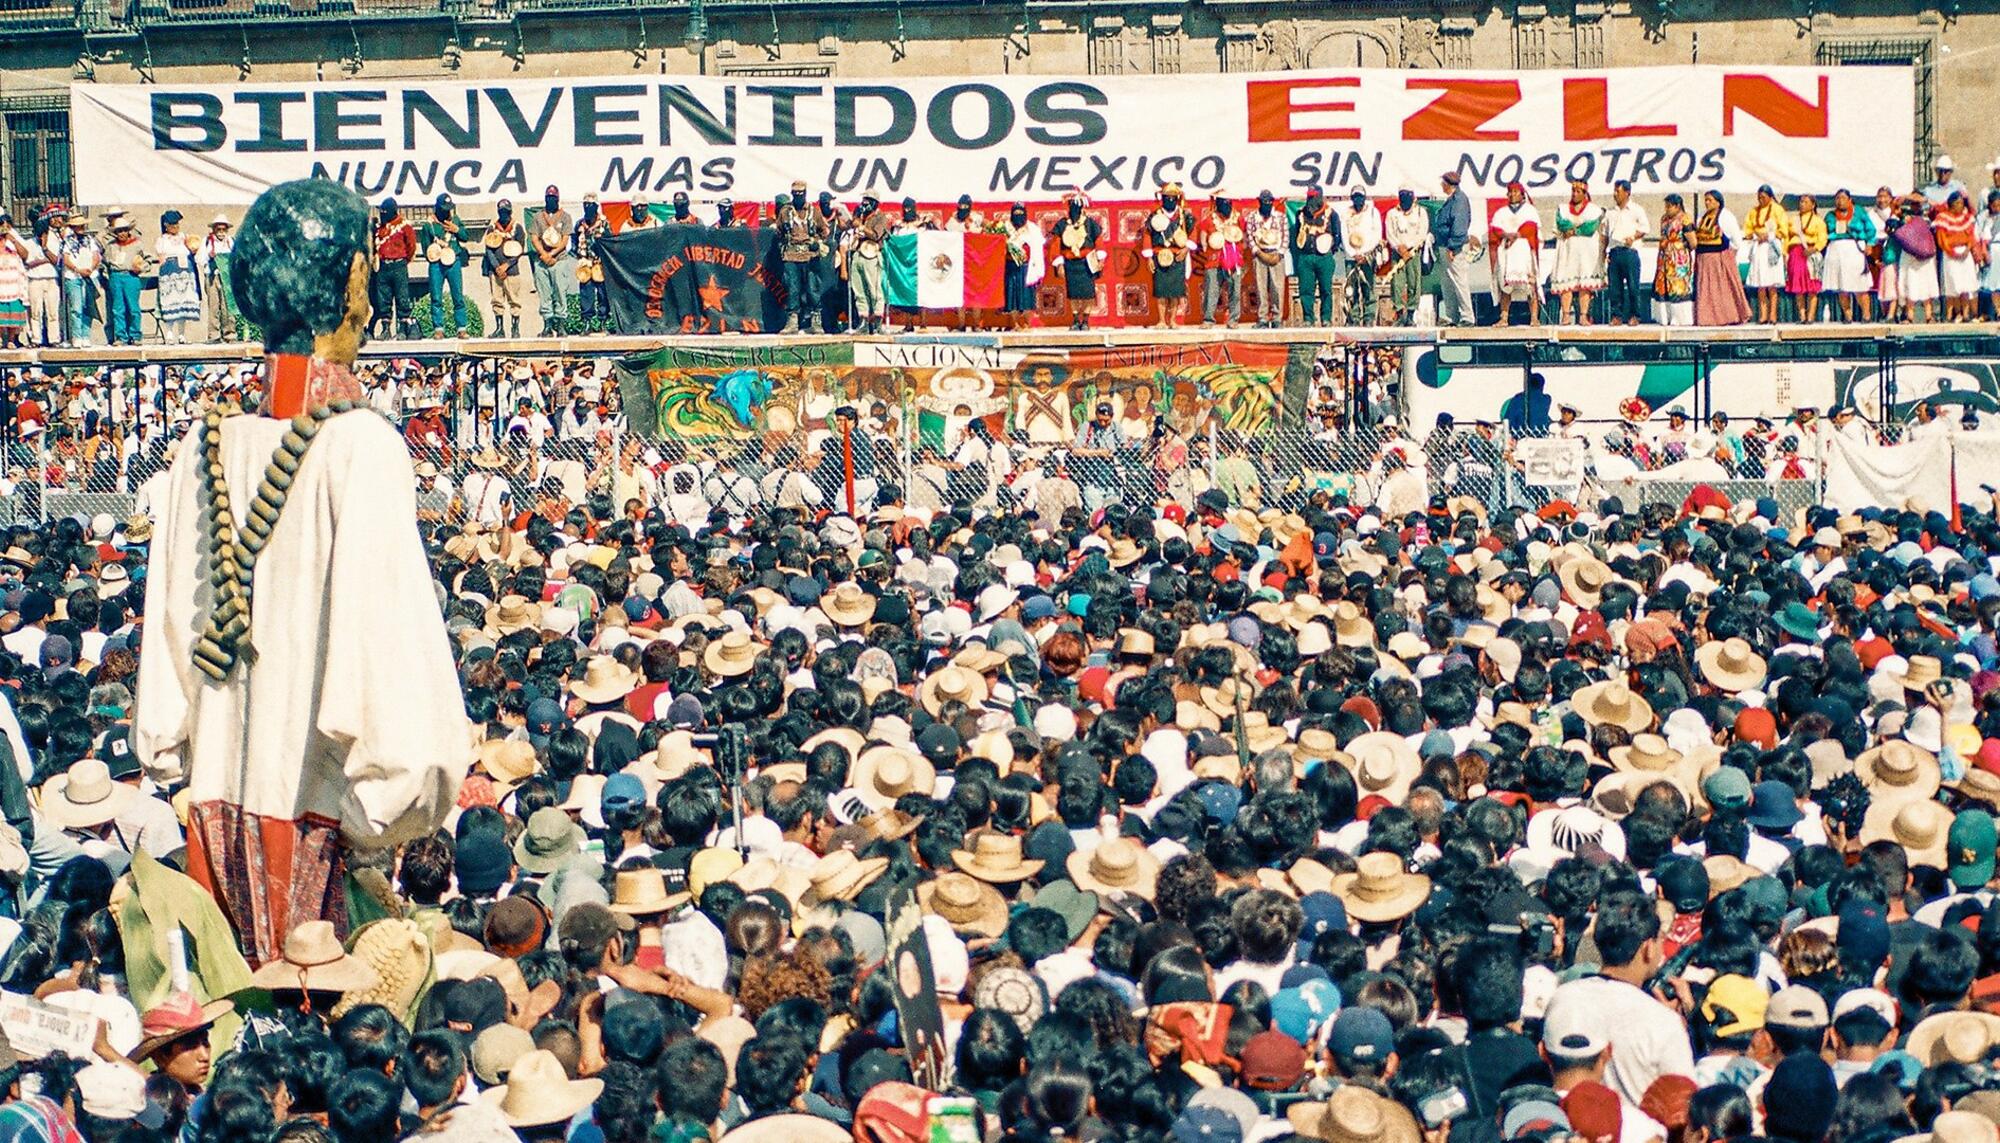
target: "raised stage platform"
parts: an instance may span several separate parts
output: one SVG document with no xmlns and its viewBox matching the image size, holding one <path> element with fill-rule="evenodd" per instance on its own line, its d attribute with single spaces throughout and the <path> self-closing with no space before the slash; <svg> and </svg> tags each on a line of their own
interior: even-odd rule
<svg viewBox="0 0 2000 1143">
<path fill-rule="evenodd" d="M 1461 346 L 1481 355 L 1517 345 L 1537 359 L 1559 359 L 1562 348 L 1667 347 L 1689 350 L 1699 346 L 1730 347 L 1739 354 L 1763 345 L 1770 356 L 1853 356 L 1858 342 L 1893 344 L 1900 355 L 2000 356 L 2000 323 L 1953 324 L 1752 325 L 1731 327 L 1573 326 L 1424 328 L 1358 327 L 1256 329 L 1247 327 L 1113 328 L 1078 330 L 987 331 L 919 328 L 888 335 L 587 336 L 525 339 L 433 339 L 372 341 L 363 348 L 364 358 L 432 357 L 531 358 L 620 356 L 668 347 L 750 348 L 870 343 L 893 345 L 946 343 L 1012 349 L 1194 345 L 1221 340 L 1256 343 L 1433 346 Z M 257 361 L 262 347 L 251 343 L 0 350 L 0 369 L 28 366 L 84 367 Z"/>
</svg>

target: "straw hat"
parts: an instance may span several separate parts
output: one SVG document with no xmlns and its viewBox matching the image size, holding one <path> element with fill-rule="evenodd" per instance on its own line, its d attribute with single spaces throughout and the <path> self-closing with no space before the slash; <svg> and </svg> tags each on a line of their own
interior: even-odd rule
<svg viewBox="0 0 2000 1143">
<path fill-rule="evenodd" d="M 81 829 L 99 826 L 114 820 L 142 796 L 136 788 L 112 780 L 106 762 L 93 758 L 84 758 L 72 764 L 64 774 L 52 777 L 42 787 L 41 809 L 45 817 L 62 829 Z"/>
<path fill-rule="evenodd" d="M 532 744 L 522 739 L 486 739 L 475 749 L 475 764 L 489 776 L 502 793 L 511 790 L 538 771 L 539 763 Z"/>
<path fill-rule="evenodd" d="M 1143 549 L 1134 541 L 1127 537 L 1119 537 L 1111 544 L 1107 557 L 1110 567 L 1123 568 L 1136 562 L 1143 554 Z"/>
<path fill-rule="evenodd" d="M 1635 736 L 1629 745 L 1615 747 L 1608 751 L 1609 759 L 1616 770 L 1626 772 L 1649 773 L 1666 773 L 1680 771 L 1687 760 L 1681 752 L 1672 748 L 1662 736 L 1650 733 L 1643 733 Z"/>
<path fill-rule="evenodd" d="M 1118 837 L 1103 841 L 1091 850 L 1071 852 L 1064 863 L 1071 879 L 1078 888 L 1102 894 L 1131 894 L 1149 901 L 1153 899 L 1161 863 L 1157 856 L 1130 838 Z"/>
<path fill-rule="evenodd" d="M 816 733 L 801 744 L 799 750 L 801 754 L 810 755 L 818 746 L 830 742 L 840 745 L 848 752 L 851 760 L 862 752 L 866 744 L 866 736 L 852 727 L 839 726 L 826 728 Z"/>
<path fill-rule="evenodd" d="M 1040 860 L 1024 860 L 1021 840 L 1017 835 L 992 830 L 979 830 L 970 837 L 970 849 L 956 849 L 952 851 L 953 862 L 962 872 L 987 883 L 1004 884 L 1022 881 L 1037 874 L 1046 863 Z"/>
<path fill-rule="evenodd" d="M 629 916 L 651 916 L 670 912 L 691 899 L 688 893 L 667 894 L 663 872 L 657 867 L 645 866 L 616 873 L 612 900 L 607 905 L 612 911 Z"/>
<path fill-rule="evenodd" d="M 1363 922 L 1387 922 L 1407 916 L 1418 908 L 1430 895 L 1431 883 L 1429 876 L 1407 872 L 1399 855 L 1387 852 L 1365 854 L 1356 862 L 1356 872 L 1337 875 L 1333 880 L 1331 891 L 1344 902 L 1349 916 Z"/>
<path fill-rule="evenodd" d="M 492 470 L 504 469 L 508 463 L 506 455 L 493 447 L 489 446 L 471 455 L 468 461 L 475 467 Z"/>
<path fill-rule="evenodd" d="M 517 631 L 538 629 L 541 623 L 543 610 L 541 605 L 516 594 L 510 594 L 502 597 L 498 603 L 487 606 L 485 613 L 485 630 L 488 635 L 498 638 Z"/>
<path fill-rule="evenodd" d="M 949 666 L 930 674 L 919 687 L 918 697 L 923 708 L 935 717 L 946 701 L 958 701 L 969 707 L 978 707 L 986 701 L 989 693 L 986 682 L 981 675 L 963 667 Z"/>
<path fill-rule="evenodd" d="M 1925 799 L 1871 803 L 1859 834 L 1860 843 L 1864 846 L 1880 840 L 1894 841 L 1905 849 L 1911 863 L 1945 868 L 1948 834 L 1954 818 L 1954 814 L 1937 801 Z"/>
<path fill-rule="evenodd" d="M 808 872 L 809 887 L 802 901 L 808 907 L 830 901 L 852 902 L 861 891 L 880 877 L 890 861 L 887 857 L 858 858 L 851 849 L 838 849 L 820 858 Z"/>
<path fill-rule="evenodd" d="M 281 959 L 264 964 L 250 978 L 250 986 L 271 991 L 285 989 L 343 993 L 373 988 L 380 978 L 373 967 L 343 950 L 331 921 L 313 920 L 299 924 L 284 940 Z"/>
<path fill-rule="evenodd" d="M 191 1034 L 207 1029 L 234 1010 L 233 1002 L 227 998 L 196 1005 L 191 995 L 182 994 L 175 1000 L 171 1000 L 146 1012 L 141 1021 L 142 1038 L 127 1056 L 133 1062 L 142 1063 L 166 1046 Z"/>
<path fill-rule="evenodd" d="M 1220 733 L 1220 721 L 1216 714 L 1199 702 L 1183 699 L 1176 702 L 1176 713 L 1174 724 L 1177 728 L 1185 732 L 1203 729 Z"/>
<path fill-rule="evenodd" d="M 1294 760 L 1302 764 L 1317 761 L 1332 761 L 1341 754 L 1337 739 L 1332 732 L 1319 727 L 1306 727 L 1300 731 L 1298 739 L 1293 748 Z"/>
<path fill-rule="evenodd" d="M 1939 788 L 1941 780 L 1940 764 L 1935 755 L 1903 739 L 1891 739 L 1859 756 L 1854 763 L 1855 772 L 1869 789 L 1873 800 L 1871 807 L 1932 798 Z"/>
<path fill-rule="evenodd" d="M 602 1091 L 604 1081 L 597 1079 L 570 1080 L 554 1053 L 535 1049 L 520 1057 L 508 1073 L 508 1082 L 481 1092 L 481 1099 L 499 1111 L 510 1127 L 527 1127 L 565 1123 L 594 1102 Z"/>
<path fill-rule="evenodd" d="M 790 865 L 782 865 L 770 857 L 755 857 L 728 875 L 725 880 L 748 893 L 770 890 L 778 893 L 788 901 L 796 912 L 810 884 L 805 870 Z"/>
<path fill-rule="evenodd" d="M 1254 697 L 1254 687 L 1248 683 L 1231 677 L 1216 687 L 1202 687 L 1197 691 L 1201 705 L 1219 717 L 1234 717 L 1237 712 L 1237 702 L 1239 697 L 1246 706 Z"/>
<path fill-rule="evenodd" d="M 1343 1084 L 1335 1088 L 1327 1102 L 1300 1102 L 1286 1108 L 1286 1118 L 1297 1135 L 1330 1143 L 1419 1143 L 1421 1133 L 1412 1115 L 1399 1104 L 1377 1093 L 1353 1084 Z"/>
<path fill-rule="evenodd" d="M 591 656 L 586 665 L 584 677 L 568 685 L 571 693 L 585 702 L 595 705 L 618 702 L 637 688 L 638 680 L 626 668 L 610 656 Z"/>
<path fill-rule="evenodd" d="M 1335 642 L 1340 646 L 1355 647 L 1371 647 L 1376 645 L 1376 631 L 1374 625 L 1357 605 L 1350 601 L 1342 601 L 1333 608 Z"/>
<path fill-rule="evenodd" d="M 821 610 L 836 624 L 843 627 L 860 627 L 873 617 L 877 604 L 876 598 L 854 583 L 846 582 L 838 585 L 821 597 L 820 604 Z"/>
<path fill-rule="evenodd" d="M 408 1020 L 432 977 L 433 950 L 427 933 L 416 922 L 402 918 L 386 918 L 364 926 L 353 938 L 353 956 L 373 968 L 379 978 L 372 987 L 347 991 L 331 1012 L 336 1020 L 352 1008 L 365 1004 L 379 1004 L 403 1020 Z"/>
<path fill-rule="evenodd" d="M 1941 663 L 1934 656 L 1924 655 L 1911 655 L 1908 660 L 1908 666 L 1902 683 L 1906 690 L 1920 692 L 1942 677 Z"/>
<path fill-rule="evenodd" d="M 1585 556 L 1566 561 L 1557 573 L 1566 595 L 1580 607 L 1593 610 L 1600 604 L 1604 589 L 1618 579 L 1610 566 L 1593 556 Z"/>
<path fill-rule="evenodd" d="M 703 664 L 711 673 L 723 677 L 739 677 L 750 672 L 762 648 L 746 631 L 732 630 L 719 639 L 709 643 L 703 654 Z"/>
<path fill-rule="evenodd" d="M 1764 683 L 1767 670 L 1766 663 L 1745 639 L 1732 638 L 1706 643 L 1695 650 L 1696 666 L 1707 681 L 1721 690 L 1731 693 L 1758 688 Z"/>
<path fill-rule="evenodd" d="M 1607 723 L 1623 727 L 1634 734 L 1642 733 L 1651 727 L 1654 717 L 1652 709 L 1644 699 L 1633 693 L 1621 678 L 1580 688 L 1572 697 L 1572 707 L 1587 724 L 1593 726 Z"/>
<path fill-rule="evenodd" d="M 1377 794 L 1399 805 L 1407 795 L 1411 785 L 1422 769 L 1421 757 L 1403 736 L 1384 731 L 1374 731 L 1357 736 L 1349 742 L 1346 750 L 1361 798 Z"/>
<path fill-rule="evenodd" d="M 1952 1062 L 1971 1064 L 1984 1063 L 1991 1049 L 2000 1043 L 2000 1016 L 1978 1011 L 1949 1011 L 1931 1015 L 1918 1022 L 1909 1034 L 1906 1050 L 1926 1066 Z"/>
<path fill-rule="evenodd" d="M 895 746 L 880 745 L 864 751 L 854 762 L 848 781 L 863 802 L 875 810 L 887 807 L 904 794 L 914 793 L 929 796 L 936 788 L 936 772 L 931 762 L 915 751 Z"/>
<path fill-rule="evenodd" d="M 918 901 L 924 912 L 942 917 L 959 933 L 995 938 L 1004 933 L 1009 917 L 1006 901 L 993 886 L 967 873 L 950 871 L 917 886 Z"/>
</svg>

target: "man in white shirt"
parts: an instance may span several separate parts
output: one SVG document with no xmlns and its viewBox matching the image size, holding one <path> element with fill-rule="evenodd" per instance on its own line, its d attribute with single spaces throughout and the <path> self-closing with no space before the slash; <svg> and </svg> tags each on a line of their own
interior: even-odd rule
<svg viewBox="0 0 2000 1143">
<path fill-rule="evenodd" d="M 1645 989 L 1664 964 L 1659 915 L 1651 898 L 1630 889 L 1605 895 L 1592 932 L 1602 966 L 1599 975 L 1567 982 L 1556 989 L 1545 1016 L 1545 1028 L 1567 1029 L 1580 1019 L 1606 1031 L 1610 1054 L 1603 1081 L 1627 1103 L 1639 1104 L 1654 1081 L 1664 1075 L 1694 1075 L 1694 1063 L 1685 1017 Z M 1673 995 L 1679 1004 L 1690 1002 L 1678 989 Z"/>
<path fill-rule="evenodd" d="M 1374 207 L 1363 188 L 1356 186 L 1351 190 L 1349 206 L 1342 211 L 1341 223 L 1343 248 L 1349 262 L 1345 292 L 1356 308 L 1345 316 L 1348 324 L 1373 325 L 1376 319 L 1375 270 L 1384 252 L 1384 229 L 1382 216 Z"/>
<path fill-rule="evenodd" d="M 1638 244 L 1652 229 L 1646 210 L 1631 198 L 1631 183 L 1622 179 L 1616 182 L 1614 189 L 1614 204 L 1604 211 L 1602 230 L 1607 248 L 1606 275 L 1606 301 L 1611 324 L 1638 325 L 1644 312 L 1646 291 L 1642 285 Z"/>
<path fill-rule="evenodd" d="M 1421 294 L 1422 256 L 1429 234 L 1429 214 L 1416 200 L 1416 190 L 1406 186 L 1399 193 L 1397 206 L 1389 210 L 1384 221 L 1384 235 L 1392 268 L 1390 278 L 1391 320 L 1397 324 L 1411 324 L 1416 299 Z"/>
</svg>

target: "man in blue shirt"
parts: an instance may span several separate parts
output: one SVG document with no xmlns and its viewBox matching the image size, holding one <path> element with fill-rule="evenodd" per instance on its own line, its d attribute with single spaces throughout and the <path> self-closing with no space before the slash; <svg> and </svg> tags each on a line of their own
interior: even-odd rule
<svg viewBox="0 0 2000 1143">
<path fill-rule="evenodd" d="M 1546 436 L 1551 421 L 1551 398 L 1545 393 L 1546 377 L 1538 372 L 1530 375 L 1523 392 L 1509 397 L 1501 406 L 1500 415 L 1514 438 Z"/>
<path fill-rule="evenodd" d="M 1471 232 L 1472 219 L 1469 198 L 1460 187 L 1460 176 L 1454 171 L 1447 171 L 1441 177 L 1444 204 L 1433 218 L 1434 245 L 1440 259 L 1440 297 L 1437 320 L 1442 325 L 1472 326 L 1475 320 L 1469 277 L 1469 260 L 1466 248 Z"/>
</svg>

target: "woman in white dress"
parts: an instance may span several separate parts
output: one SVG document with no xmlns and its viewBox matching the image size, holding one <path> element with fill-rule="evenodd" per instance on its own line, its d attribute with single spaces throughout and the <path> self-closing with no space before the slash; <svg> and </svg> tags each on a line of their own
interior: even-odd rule
<svg viewBox="0 0 2000 1143">
<path fill-rule="evenodd" d="M 1591 200 L 1587 184 L 1581 180 L 1572 180 L 1570 198 L 1557 209 L 1555 222 L 1557 234 L 1551 286 L 1560 303 L 1559 322 L 1566 324 L 1573 320 L 1589 325 L 1591 297 L 1604 285 L 1604 241 L 1602 231 L 1603 209 Z"/>
<path fill-rule="evenodd" d="M 1901 303 L 1898 268 L 1895 261 L 1897 252 L 1888 238 L 1897 221 L 1896 203 L 1892 190 L 1885 185 L 1876 192 L 1874 204 L 1866 209 L 1873 234 L 1871 249 L 1871 267 L 1875 277 L 1875 293 L 1883 322 L 1892 322 L 1898 319 Z"/>
<path fill-rule="evenodd" d="M 1906 199 L 1893 225 L 1894 240 L 1899 248 L 1896 270 L 1898 294 L 1903 304 L 1904 320 L 1928 323 L 1934 319 L 1936 303 L 1941 294 L 1938 266 L 1938 248 L 1936 234 L 1927 215 L 1927 206 L 1921 196 L 1913 194 Z"/>
<path fill-rule="evenodd" d="M 1995 250 L 2000 248 L 2000 188 L 1987 191 L 1984 210 L 1979 214 L 1977 225 L 1977 237 L 1987 250 L 1986 260 L 1980 271 L 1979 286 L 1984 316 L 1991 320 L 2000 312 L 2000 262 L 1993 257 Z"/>
<path fill-rule="evenodd" d="M 1871 278 L 1868 256 L 1876 236 L 1871 213 L 1855 205 L 1849 190 L 1841 189 L 1836 193 L 1831 211 L 1826 216 L 1827 242 L 1824 254 L 1823 277 L 1824 290 L 1834 295 L 1842 321 L 1855 321 L 1858 300 L 1861 321 L 1870 320 L 1872 315 Z"/>
<path fill-rule="evenodd" d="M 1744 243 L 1747 255 L 1746 288 L 1756 297 L 1758 322 L 1776 325 L 1779 311 L 1779 296 L 1786 286 L 1786 253 L 1792 236 L 1791 217 L 1777 199 L 1771 186 L 1765 185 L 1758 188 L 1755 204 L 1742 220 Z"/>
<path fill-rule="evenodd" d="M 1507 185 L 1507 204 L 1494 214 L 1489 229 L 1489 249 L 1492 261 L 1493 292 L 1499 312 L 1497 325 L 1510 325 L 1511 307 L 1516 301 L 1526 301 L 1529 308 L 1529 324 L 1540 323 L 1541 279 L 1539 214 L 1528 198 L 1523 184 L 1517 181 Z"/>
</svg>

